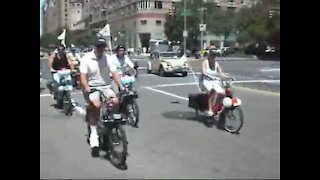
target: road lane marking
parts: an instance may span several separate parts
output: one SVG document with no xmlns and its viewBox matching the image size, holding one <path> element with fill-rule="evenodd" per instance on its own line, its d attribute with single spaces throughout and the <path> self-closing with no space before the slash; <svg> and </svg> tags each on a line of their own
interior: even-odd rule
<svg viewBox="0 0 320 180">
<path fill-rule="evenodd" d="M 146 67 L 138 67 L 138 70 L 145 70 L 149 68 Z"/>
<path fill-rule="evenodd" d="M 145 87 L 146 89 L 156 92 L 170 96 L 180 99 L 188 101 L 188 98 L 181 96 L 175 94 L 160 90 L 152 88 L 153 87 Z"/>
<path fill-rule="evenodd" d="M 51 94 L 40 94 L 40 97 L 51 97 Z"/>
<path fill-rule="evenodd" d="M 40 97 L 51 97 L 51 94 L 40 94 Z M 83 92 L 72 92 L 71 95 L 74 95 L 82 93 Z"/>
<path fill-rule="evenodd" d="M 273 68 L 267 69 L 269 68 L 265 69 L 261 69 L 260 71 L 265 72 L 280 71 L 280 68 Z"/>
<path fill-rule="evenodd" d="M 181 83 L 167 84 L 163 84 L 151 86 L 147 86 L 149 87 L 153 87 L 151 88 L 158 87 L 166 87 L 181 86 L 196 85 L 199 83 L 195 82 L 191 82 L 189 83 Z M 243 81 L 235 81 L 231 82 L 236 84 L 239 83 L 255 83 L 259 82 L 266 83 L 280 83 L 280 80 L 245 80 Z"/>
<path fill-rule="evenodd" d="M 153 86 L 149 86 L 152 88 L 157 87 L 167 87 L 178 86 L 182 86 L 195 85 L 199 83 L 194 82 L 190 82 L 192 83 L 182 83 L 168 84 L 162 84 Z"/>
</svg>

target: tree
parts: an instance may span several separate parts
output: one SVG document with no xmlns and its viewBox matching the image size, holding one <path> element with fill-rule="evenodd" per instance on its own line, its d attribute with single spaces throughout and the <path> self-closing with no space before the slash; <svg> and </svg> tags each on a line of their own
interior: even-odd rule
<svg viewBox="0 0 320 180">
<path fill-rule="evenodd" d="M 40 38 L 40 46 L 45 47 L 49 47 L 50 44 L 55 44 L 55 45 L 59 43 L 58 39 L 57 38 L 56 34 L 52 33 L 46 33 L 48 34 L 43 34 Z"/>
<path fill-rule="evenodd" d="M 239 33 L 238 39 L 239 43 L 263 43 L 267 42 L 272 45 L 280 45 L 280 17 L 276 15 L 270 18 L 270 9 L 275 6 L 277 6 L 278 1 L 270 0 L 263 0 L 250 8 L 242 8 L 238 13 L 235 19 L 235 26 Z"/>
<path fill-rule="evenodd" d="M 228 38 L 234 29 L 234 21 L 235 13 L 236 12 L 232 11 L 223 10 L 215 5 L 217 4 L 213 2 L 207 2 L 205 5 L 206 8 L 207 6 L 207 10 L 205 14 L 207 27 L 207 31 L 211 33 L 213 33 L 217 35 L 224 36 L 224 41 Z"/>
<path fill-rule="evenodd" d="M 201 19 L 200 8 L 204 7 L 208 9 L 204 11 L 203 17 L 204 15 L 204 23 L 207 24 L 207 31 L 210 33 L 214 33 L 218 35 L 224 35 L 225 39 L 230 35 L 234 28 L 234 12 L 224 11 L 220 8 L 216 6 L 216 3 L 210 2 L 203 3 L 203 0 L 199 3 L 194 3 L 187 1 L 188 16 L 187 17 L 187 27 L 188 33 L 187 44 L 188 48 L 194 49 L 193 48 L 199 45 L 199 35 L 200 37 L 199 24 L 201 23 Z M 169 41 L 182 41 L 183 39 L 183 14 L 184 5 L 183 7 L 183 2 L 179 2 L 181 3 L 176 3 L 175 11 L 173 16 L 166 15 L 165 32 L 166 35 Z"/>
</svg>

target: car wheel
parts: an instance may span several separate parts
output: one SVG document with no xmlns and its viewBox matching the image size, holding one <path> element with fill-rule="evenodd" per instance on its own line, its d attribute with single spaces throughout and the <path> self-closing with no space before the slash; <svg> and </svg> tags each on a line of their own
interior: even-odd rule
<svg viewBox="0 0 320 180">
<path fill-rule="evenodd" d="M 151 67 L 151 63 L 149 62 L 148 61 L 147 73 L 150 74 L 152 73 Z"/>
<path fill-rule="evenodd" d="M 182 75 L 184 77 L 186 77 L 188 74 L 188 72 L 183 72 Z"/>
<path fill-rule="evenodd" d="M 165 72 L 163 66 L 160 66 L 159 71 L 159 76 L 164 77 L 165 77 Z"/>
</svg>

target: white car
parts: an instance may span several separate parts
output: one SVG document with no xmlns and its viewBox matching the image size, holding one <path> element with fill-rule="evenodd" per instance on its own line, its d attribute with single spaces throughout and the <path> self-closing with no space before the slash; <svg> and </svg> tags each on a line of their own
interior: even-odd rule
<svg viewBox="0 0 320 180">
<path fill-rule="evenodd" d="M 155 51 L 151 53 L 150 57 L 150 61 L 148 61 L 148 73 L 156 73 L 160 75 L 160 76 L 164 76 L 169 73 L 173 73 L 174 74 L 178 73 L 182 73 L 183 76 L 187 76 L 189 68 L 188 65 L 186 56 L 182 55 L 178 52 L 163 52 Z"/>
</svg>

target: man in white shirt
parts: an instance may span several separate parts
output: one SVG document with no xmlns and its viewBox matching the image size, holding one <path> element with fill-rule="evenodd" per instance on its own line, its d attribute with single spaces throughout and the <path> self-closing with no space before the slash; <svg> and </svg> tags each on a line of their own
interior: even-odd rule
<svg viewBox="0 0 320 180">
<path fill-rule="evenodd" d="M 133 62 L 131 61 L 129 57 L 125 55 L 125 49 L 122 45 L 118 45 L 115 50 L 117 52 L 111 56 L 111 58 L 117 68 L 117 69 L 120 74 L 123 74 L 128 71 L 126 70 L 128 69 L 133 73 L 135 73 L 135 66 Z"/>
<path fill-rule="evenodd" d="M 100 109 L 101 105 L 99 92 L 90 93 L 90 88 L 94 87 L 101 90 L 106 97 L 111 100 L 114 108 L 118 108 L 119 101 L 114 91 L 111 89 L 110 85 L 111 81 L 110 74 L 111 72 L 113 79 L 120 89 L 123 89 L 117 69 L 115 65 L 111 61 L 111 57 L 104 52 L 106 46 L 106 42 L 103 38 L 99 38 L 95 44 L 95 49 L 92 51 L 85 54 L 81 61 L 80 68 L 80 78 L 84 93 L 85 99 L 89 105 L 88 112 L 88 118 L 91 132 L 89 140 L 92 151 L 92 157 L 99 157 L 99 143 L 97 131 L 97 124 L 99 119 L 100 113 Z"/>
</svg>

